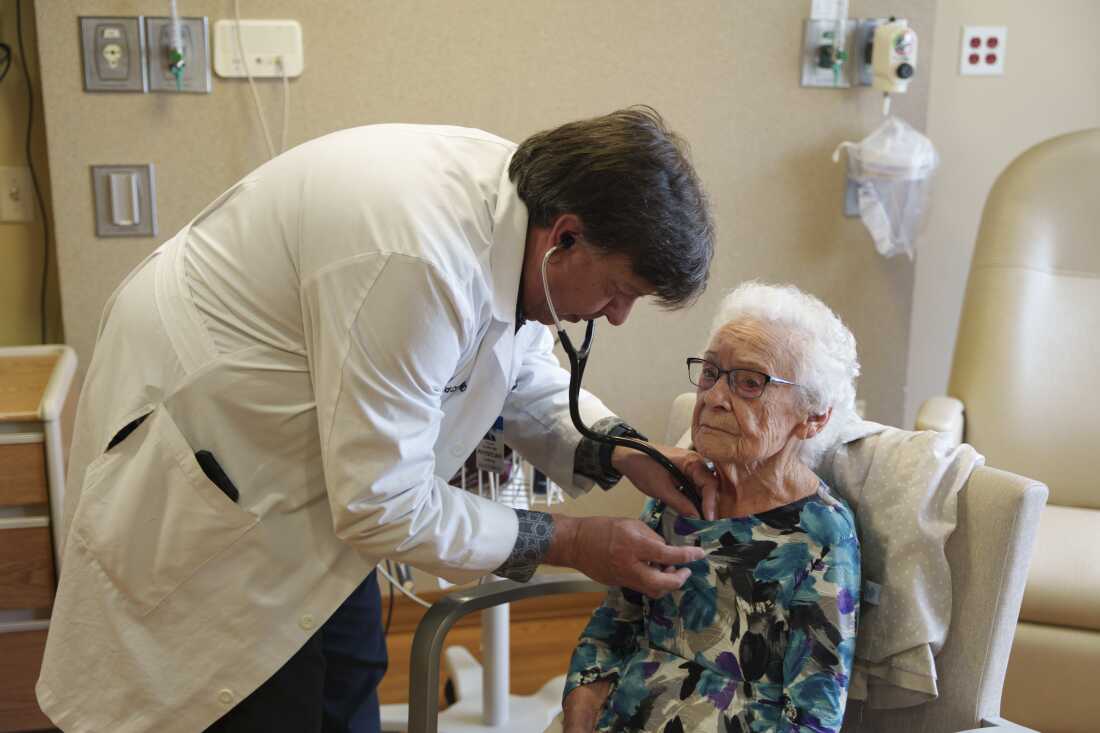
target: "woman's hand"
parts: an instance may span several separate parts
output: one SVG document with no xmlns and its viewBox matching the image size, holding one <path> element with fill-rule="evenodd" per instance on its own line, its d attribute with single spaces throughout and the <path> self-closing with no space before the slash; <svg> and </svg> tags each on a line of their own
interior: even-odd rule
<svg viewBox="0 0 1100 733">
<path fill-rule="evenodd" d="M 611 682 L 608 678 L 577 687 L 570 692 L 563 702 L 563 733 L 593 733 L 600 714 L 610 692 Z"/>
<path fill-rule="evenodd" d="M 613 468 L 631 481 L 640 491 L 663 502 L 684 516 L 698 516 L 698 512 L 687 497 L 680 490 L 666 469 L 644 453 L 617 445 L 613 451 L 611 459 Z M 704 518 L 710 520 L 716 517 L 719 482 L 704 457 L 694 451 L 654 444 L 656 448 L 678 467 L 695 486 L 702 500 Z"/>
</svg>

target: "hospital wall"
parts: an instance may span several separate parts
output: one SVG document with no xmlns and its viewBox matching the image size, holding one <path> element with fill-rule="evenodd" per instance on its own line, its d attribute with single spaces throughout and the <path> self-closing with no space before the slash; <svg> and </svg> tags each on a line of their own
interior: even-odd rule
<svg viewBox="0 0 1100 733">
<path fill-rule="evenodd" d="M 1100 4 L 1094 0 L 1060 0 L 1038 3 L 1021 0 L 971 0 L 939 3 L 935 21 L 936 52 L 925 56 L 925 72 L 931 75 L 927 131 L 942 156 L 927 228 L 918 245 L 911 323 L 905 424 L 910 426 L 922 400 L 946 392 L 967 276 L 985 199 L 999 173 L 1024 150 L 1050 137 L 1100 124 L 1100 56 L 1095 51 L 1096 28 L 1100 28 Z M 958 55 L 962 25 L 1003 25 L 1008 27 L 1005 75 L 1000 77 L 965 77 L 958 74 Z"/>
<path fill-rule="evenodd" d="M 23 44 L 28 58 L 32 93 L 28 95 L 18 38 L 16 0 L 3 0 L 0 4 L 0 41 L 12 47 L 12 63 L 6 76 L 0 84 L 0 167 L 27 167 L 26 142 L 29 97 L 35 98 L 32 118 L 31 157 L 44 193 L 43 200 L 49 211 L 49 183 L 41 89 L 39 77 L 36 28 L 33 5 L 24 0 L 22 11 Z M 36 209 L 31 222 L 0 222 L 0 347 L 39 343 L 41 338 L 40 313 L 41 275 L 45 252 L 43 217 Z M 49 272 L 46 309 L 47 339 L 59 342 L 62 337 L 55 248 L 51 230 L 49 245 Z M 30 196 L 32 192 L 22 191 L 20 196 Z M 8 191 L 0 189 L 0 195 L 9 195 Z"/>
<path fill-rule="evenodd" d="M 860 139 L 881 121 L 881 97 L 870 89 L 828 90 L 799 88 L 798 57 L 807 2 L 617 0 L 533 2 L 466 0 L 462 2 L 241 0 L 242 17 L 296 18 L 304 27 L 306 70 L 290 84 L 289 140 L 292 145 L 340 128 L 383 121 L 450 123 L 484 128 L 517 141 L 539 129 L 635 103 L 653 104 L 691 143 L 694 160 L 713 202 L 720 244 L 707 293 L 693 309 L 671 314 L 643 304 L 621 329 L 600 324 L 586 383 L 641 431 L 660 438 L 672 397 L 688 388 L 683 359 L 702 349 L 716 304 L 724 292 L 746 278 L 792 282 L 822 297 L 838 311 L 858 337 L 863 365 L 860 393 L 872 418 L 894 423 L 902 421 L 914 269 L 904 258 L 885 260 L 875 253 L 860 220 L 842 217 L 843 172 L 829 157 L 839 141 Z M 246 81 L 214 78 L 212 94 L 89 94 L 82 91 L 77 19 L 81 15 L 165 15 L 168 1 L 78 0 L 37 3 L 45 104 L 66 338 L 85 366 L 91 354 L 99 312 L 113 288 L 137 262 L 236 180 L 267 157 Z M 159 237 L 146 239 L 95 238 L 89 165 L 146 162 L 156 165 Z M 896 99 L 895 111 L 920 129 L 925 127 L 929 76 L 919 73 L 908 94 Z M 935 54 L 934 0 L 906 1 L 904 11 L 921 34 L 922 53 Z M 576 510 L 636 513 L 639 502 L 628 489 L 584 500 Z M 219 19 L 232 16 L 232 1 L 181 0 L 181 13 Z M 281 126 L 282 95 L 279 82 L 260 82 L 260 99 L 275 131 Z M 898 12 L 898 4 L 877 0 L 852 0 L 852 16 L 882 16 Z"/>
</svg>

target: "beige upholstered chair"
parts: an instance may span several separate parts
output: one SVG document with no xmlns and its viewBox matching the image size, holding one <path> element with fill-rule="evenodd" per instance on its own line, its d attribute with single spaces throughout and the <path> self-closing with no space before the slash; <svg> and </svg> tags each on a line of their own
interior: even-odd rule
<svg viewBox="0 0 1100 733">
<path fill-rule="evenodd" d="M 1037 523 L 1048 490 L 1040 483 L 985 466 L 976 470 L 960 493 L 957 528 L 948 543 L 947 554 L 952 571 L 952 624 L 945 645 L 938 658 L 941 695 L 934 701 L 899 711 L 862 711 L 853 703 L 843 730 L 855 733 L 947 733 L 951 731 L 1029 732 L 1000 718 L 1001 690 Z M 544 595 L 585 591 L 600 587 L 580 574 L 536 576 L 528 585 L 505 581 L 451 593 L 431 608 L 418 627 L 411 652 L 409 733 L 436 733 L 440 655 L 447 631 L 461 616 L 496 604 Z M 676 443 L 689 425 L 694 394 L 681 395 L 673 405 L 666 443 Z"/>
<path fill-rule="evenodd" d="M 1049 139 L 1023 153 L 997 178 L 986 203 L 971 266 L 949 388 L 950 398 L 936 398 L 923 405 L 917 427 L 952 430 L 976 447 L 992 464 L 1039 479 L 1050 487 L 1050 501 L 1043 514 L 1005 684 L 1005 715 L 1045 733 L 1066 733 L 1100 729 L 1100 513 L 1100 222 L 1100 128 Z"/>
</svg>

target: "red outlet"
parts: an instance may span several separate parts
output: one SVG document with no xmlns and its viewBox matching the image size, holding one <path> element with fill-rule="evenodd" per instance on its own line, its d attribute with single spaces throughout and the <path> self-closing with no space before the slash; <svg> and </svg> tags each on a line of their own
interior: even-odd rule
<svg viewBox="0 0 1100 733">
<path fill-rule="evenodd" d="M 962 30 L 960 61 L 960 75 L 1003 75 L 1006 51 L 1007 28 L 1003 26 L 964 26 Z"/>
</svg>

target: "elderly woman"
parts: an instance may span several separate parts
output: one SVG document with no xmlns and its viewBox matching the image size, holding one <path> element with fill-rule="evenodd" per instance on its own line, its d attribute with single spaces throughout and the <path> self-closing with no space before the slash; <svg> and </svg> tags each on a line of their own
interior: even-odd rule
<svg viewBox="0 0 1100 733">
<path fill-rule="evenodd" d="M 671 544 L 703 546 L 708 557 L 689 565 L 692 575 L 680 590 L 655 601 L 625 588 L 612 588 L 584 631 L 572 658 L 564 698 L 564 731 L 721 731 L 837 731 L 841 726 L 853 660 L 860 590 L 860 557 L 853 513 L 812 471 L 820 455 L 854 410 L 854 380 L 859 370 L 853 335 L 823 303 L 795 288 L 749 283 L 732 292 L 723 302 L 708 347 L 701 357 L 688 359 L 689 380 L 698 388 L 691 429 L 694 448 L 714 463 L 721 480 L 717 520 L 679 516 L 673 509 L 651 501 L 642 518 Z"/>
</svg>

